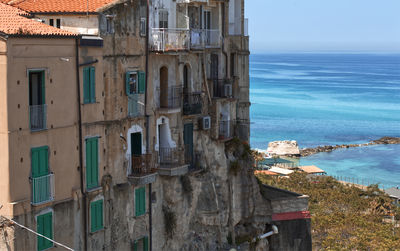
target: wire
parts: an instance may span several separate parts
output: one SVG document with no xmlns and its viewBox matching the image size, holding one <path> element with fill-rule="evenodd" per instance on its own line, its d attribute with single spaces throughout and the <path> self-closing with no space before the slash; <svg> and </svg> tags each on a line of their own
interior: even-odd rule
<svg viewBox="0 0 400 251">
<path fill-rule="evenodd" d="M 43 235 L 38 233 L 33 230 L 29 229 L 29 228 L 22 225 L 15 221 L 4 216 L 2 216 L 2 217 L 16 225 L 33 233 L 54 243 L 55 244 L 64 248 L 71 251 L 74 251 L 74 249 L 67 247 L 67 246 L 57 242 Z"/>
</svg>

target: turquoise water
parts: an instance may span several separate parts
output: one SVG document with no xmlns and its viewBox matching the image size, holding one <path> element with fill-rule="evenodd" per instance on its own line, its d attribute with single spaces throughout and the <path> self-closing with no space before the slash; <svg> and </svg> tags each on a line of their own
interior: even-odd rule
<svg viewBox="0 0 400 251">
<path fill-rule="evenodd" d="M 265 149 L 270 141 L 281 140 L 297 140 L 300 147 L 311 147 L 319 145 L 328 145 L 362 143 L 385 136 L 400 136 L 400 55 L 371 55 L 349 54 L 345 55 L 331 54 L 275 54 L 271 55 L 250 55 L 250 63 L 251 126 L 251 147 Z M 379 146 L 340 150 L 330 153 L 322 153 L 301 159 L 304 164 L 314 164 L 327 171 L 328 174 L 375 180 L 383 184 L 394 185 L 400 183 L 400 146 Z"/>
</svg>

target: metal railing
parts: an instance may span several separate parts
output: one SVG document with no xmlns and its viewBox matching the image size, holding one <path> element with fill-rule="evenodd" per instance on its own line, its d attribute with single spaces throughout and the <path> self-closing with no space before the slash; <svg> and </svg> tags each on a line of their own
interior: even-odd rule
<svg viewBox="0 0 400 251">
<path fill-rule="evenodd" d="M 39 177 L 32 178 L 32 204 L 35 205 L 47 202 L 54 200 L 54 173 L 53 175 L 52 173 L 47 175 Z"/>
<path fill-rule="evenodd" d="M 175 147 L 176 148 L 168 147 L 159 147 L 159 163 L 162 164 L 175 164 L 180 162 L 180 151 Z"/>
<path fill-rule="evenodd" d="M 188 115 L 201 114 L 202 110 L 202 100 L 201 93 L 189 93 L 183 95 L 183 111 L 184 115 Z"/>
<path fill-rule="evenodd" d="M 30 114 L 29 112 L 30 118 L 30 129 L 33 131 L 37 130 L 41 130 L 46 129 L 46 119 L 47 105 L 45 104 L 41 105 L 31 105 L 29 108 Z"/>
<path fill-rule="evenodd" d="M 153 163 L 153 155 L 151 154 L 144 154 L 140 155 L 130 155 L 129 158 L 129 164 L 128 175 L 131 176 L 140 176 L 148 174 L 154 172 Z"/>
<path fill-rule="evenodd" d="M 168 108 L 170 109 L 179 108 L 182 106 L 182 93 L 183 89 L 182 86 L 174 86 L 172 87 L 166 88 L 166 90 L 165 91 L 160 88 L 157 89 L 159 100 L 158 108 Z"/>
<path fill-rule="evenodd" d="M 190 45 L 191 49 L 195 49 L 214 48 L 219 48 L 221 45 L 221 38 L 220 31 L 217 29 L 191 29 L 190 32 Z"/>
<path fill-rule="evenodd" d="M 250 124 L 250 120 L 246 119 L 236 119 L 235 128 L 235 135 L 240 139 L 244 141 L 248 141 L 249 140 Z"/>
<path fill-rule="evenodd" d="M 220 120 L 219 123 L 219 139 L 229 139 L 233 137 L 234 130 L 233 129 L 233 124 L 234 126 L 233 120 Z"/>
<path fill-rule="evenodd" d="M 190 46 L 190 33 L 189 29 L 165 28 L 152 28 L 151 32 L 150 41 L 150 46 L 151 50 L 156 51 L 170 51 L 189 50 Z"/>
<path fill-rule="evenodd" d="M 207 0 L 176 0 L 176 3 L 180 4 L 181 3 L 186 3 L 184 4 L 193 3 L 206 3 L 209 1 Z"/>
<path fill-rule="evenodd" d="M 144 116 L 145 112 L 145 105 L 140 100 L 139 102 L 139 97 L 143 94 L 134 94 L 136 95 L 132 95 L 128 96 L 128 117 L 137 117 Z"/>
<path fill-rule="evenodd" d="M 228 98 L 233 96 L 233 81 L 229 79 L 213 79 L 212 81 L 211 79 L 213 93 L 213 97 L 218 98 Z"/>
</svg>

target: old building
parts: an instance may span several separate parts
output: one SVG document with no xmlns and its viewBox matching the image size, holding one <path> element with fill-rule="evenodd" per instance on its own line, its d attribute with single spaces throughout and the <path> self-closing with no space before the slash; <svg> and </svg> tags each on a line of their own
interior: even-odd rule
<svg viewBox="0 0 400 251">
<path fill-rule="evenodd" d="M 244 0 L 221 1 L 217 0 L 88 0 L 36 0 L 12 1 L 2 0 L 2 18 L 7 19 L 5 13 L 30 24 L 25 26 L 17 22 L 13 33 L 3 27 L 1 35 L 1 101 L 1 139 L 6 149 L 0 159 L 4 174 L 0 196 L 3 207 L 0 211 L 6 218 L 3 222 L 1 248 L 15 250 L 62 249 L 50 241 L 30 233 L 6 220 L 11 219 L 75 250 L 214 250 L 235 247 L 235 240 L 244 235 L 255 237 L 267 231 L 272 221 L 271 203 L 261 196 L 257 182 L 251 171 L 251 160 L 249 156 L 249 59 L 247 23 L 244 17 Z M 268 248 L 266 239 L 258 243 L 260 248 Z M 48 30 L 48 33 L 35 33 L 39 28 Z"/>
</svg>

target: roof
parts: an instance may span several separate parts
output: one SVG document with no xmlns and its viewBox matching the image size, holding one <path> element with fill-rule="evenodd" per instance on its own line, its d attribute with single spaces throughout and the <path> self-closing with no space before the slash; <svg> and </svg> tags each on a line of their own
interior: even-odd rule
<svg viewBox="0 0 400 251">
<path fill-rule="evenodd" d="M 269 171 L 280 174 L 287 175 L 288 175 L 294 172 L 295 171 L 287 169 L 276 167 L 271 167 L 269 170 Z"/>
<path fill-rule="evenodd" d="M 325 171 L 321 169 L 314 165 L 310 165 L 312 166 L 299 166 L 298 168 L 302 170 L 307 173 L 313 174 L 314 173 L 325 173 Z"/>
<path fill-rule="evenodd" d="M 79 35 L 78 34 L 63 30 L 47 25 L 35 20 L 24 17 L 23 16 L 28 14 L 26 12 L 14 7 L 1 3 L 0 4 L 0 32 L 8 35 L 17 36 L 67 36 L 71 37 Z"/>
<path fill-rule="evenodd" d="M 386 189 L 385 191 L 390 197 L 394 197 L 395 198 L 400 199 L 400 189 L 395 187 L 391 187 L 393 188 Z"/>
<path fill-rule="evenodd" d="M 116 0 L 0 0 L 7 3 L 12 6 L 17 7 L 30 13 L 96 13 L 98 9 L 103 7 L 115 1 Z"/>
<path fill-rule="evenodd" d="M 255 174 L 261 174 L 275 176 L 280 174 L 273 172 L 266 170 L 257 170 L 256 169 Z"/>
</svg>

